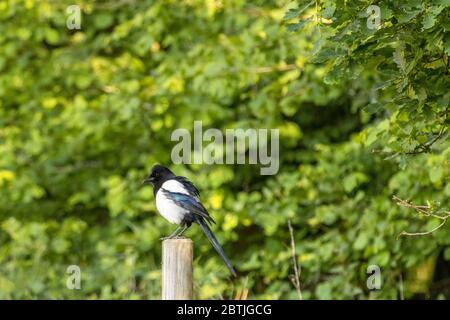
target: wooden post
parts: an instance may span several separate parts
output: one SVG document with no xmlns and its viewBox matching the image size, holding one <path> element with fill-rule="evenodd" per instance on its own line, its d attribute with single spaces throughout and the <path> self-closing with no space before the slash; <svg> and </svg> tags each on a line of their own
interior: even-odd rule
<svg viewBox="0 0 450 320">
<path fill-rule="evenodd" d="M 168 239 L 163 241 L 162 254 L 162 300 L 191 300 L 193 297 L 193 244 L 192 240 L 185 238 L 178 239 Z"/>
</svg>

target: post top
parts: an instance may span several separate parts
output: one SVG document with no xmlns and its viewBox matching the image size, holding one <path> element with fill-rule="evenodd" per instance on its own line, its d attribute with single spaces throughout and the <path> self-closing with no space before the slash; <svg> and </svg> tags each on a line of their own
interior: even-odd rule
<svg viewBox="0 0 450 320">
<path fill-rule="evenodd" d="M 187 242 L 192 243 L 192 240 L 188 238 L 184 237 L 181 237 L 177 238 L 165 239 L 164 238 L 163 243 L 174 243 Z"/>
</svg>

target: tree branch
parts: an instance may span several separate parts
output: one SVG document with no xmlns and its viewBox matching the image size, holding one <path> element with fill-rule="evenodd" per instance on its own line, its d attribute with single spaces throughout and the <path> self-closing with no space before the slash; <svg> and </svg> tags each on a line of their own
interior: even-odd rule
<svg viewBox="0 0 450 320">
<path fill-rule="evenodd" d="M 439 132 L 432 140 L 428 142 L 418 146 L 414 149 L 412 151 L 406 152 L 406 154 L 411 155 L 413 155 L 423 153 L 427 153 L 431 151 L 431 146 L 437 141 L 442 138 L 446 131 L 446 127 L 444 125 Z"/>
<path fill-rule="evenodd" d="M 393 200 L 396 201 L 396 204 L 402 207 L 409 208 L 414 210 L 421 215 L 428 217 L 436 218 L 441 220 L 440 224 L 434 228 L 428 231 L 422 232 L 409 232 L 403 231 L 399 234 L 397 238 L 404 236 L 421 236 L 428 235 L 434 232 L 443 226 L 444 226 L 447 221 L 450 217 L 450 211 L 442 210 L 433 208 L 433 206 L 429 204 L 425 205 L 416 205 L 411 203 L 410 201 L 401 199 L 397 196 L 393 196 Z"/>
<path fill-rule="evenodd" d="M 437 134 L 429 141 L 425 143 L 421 144 L 417 146 L 413 149 L 409 151 L 401 152 L 391 152 L 385 151 L 381 149 L 376 149 L 372 150 L 372 153 L 386 154 L 386 158 L 384 158 L 384 160 L 388 160 L 396 157 L 402 154 L 411 155 L 416 155 L 424 153 L 429 153 L 431 152 L 431 148 L 436 142 L 442 138 L 443 138 L 447 131 L 447 127 L 443 126 Z"/>
<path fill-rule="evenodd" d="M 291 280 L 295 288 L 296 288 L 299 299 L 300 300 L 302 300 L 302 295 L 301 291 L 300 282 L 301 267 L 298 265 L 296 257 L 296 251 L 293 230 L 290 219 L 288 221 L 288 226 L 290 234 L 291 242 L 291 251 L 294 268 L 295 275 L 291 276 Z"/>
</svg>

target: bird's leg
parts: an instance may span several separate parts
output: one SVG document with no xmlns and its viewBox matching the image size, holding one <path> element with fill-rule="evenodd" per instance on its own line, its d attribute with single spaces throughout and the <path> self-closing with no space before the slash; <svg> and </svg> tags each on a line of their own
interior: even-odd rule
<svg viewBox="0 0 450 320">
<path fill-rule="evenodd" d="M 183 229 L 175 236 L 175 238 L 182 237 L 183 233 L 190 227 L 190 224 L 185 224 Z"/>
<path fill-rule="evenodd" d="M 182 223 L 181 225 L 179 225 L 175 231 L 171 234 L 169 236 L 160 238 L 160 240 L 165 240 L 174 238 L 177 234 L 177 233 L 179 230 L 183 225 Z"/>
</svg>

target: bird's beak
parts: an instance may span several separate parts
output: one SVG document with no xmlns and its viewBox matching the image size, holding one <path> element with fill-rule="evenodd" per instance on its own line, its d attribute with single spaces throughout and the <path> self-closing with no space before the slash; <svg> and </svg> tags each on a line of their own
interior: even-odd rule
<svg viewBox="0 0 450 320">
<path fill-rule="evenodd" d="M 144 185 L 146 184 L 150 184 L 154 182 L 152 181 L 154 181 L 152 177 L 147 177 L 147 178 L 143 180 L 142 184 Z"/>
</svg>

